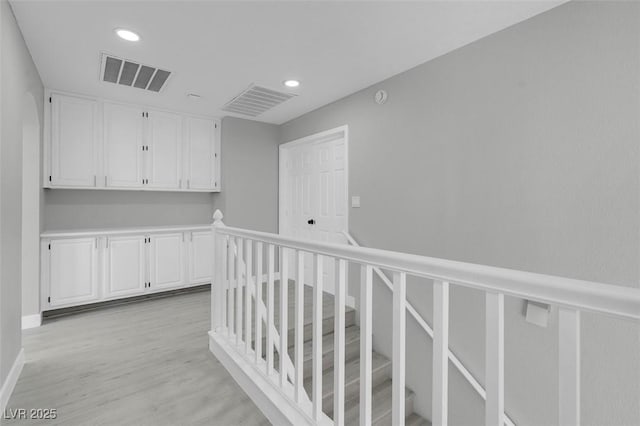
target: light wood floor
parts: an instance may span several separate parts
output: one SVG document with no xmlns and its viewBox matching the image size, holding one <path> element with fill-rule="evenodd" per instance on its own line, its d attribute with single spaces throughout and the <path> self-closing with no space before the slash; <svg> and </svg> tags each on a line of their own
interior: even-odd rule
<svg viewBox="0 0 640 426">
<path fill-rule="evenodd" d="M 59 416 L 55 421 L 18 420 L 2 420 L 3 424 L 114 425 L 254 425 L 269 424 L 267 420 L 209 351 L 207 332 L 209 328 L 210 293 L 206 291 L 175 296 L 64 317 L 46 322 L 42 327 L 25 331 L 23 344 L 26 355 L 26 364 L 7 408 L 56 408 Z"/>
</svg>

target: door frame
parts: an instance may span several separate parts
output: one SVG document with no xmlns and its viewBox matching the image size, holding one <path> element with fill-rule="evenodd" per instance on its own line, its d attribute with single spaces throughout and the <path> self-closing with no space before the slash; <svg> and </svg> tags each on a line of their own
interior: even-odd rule
<svg viewBox="0 0 640 426">
<path fill-rule="evenodd" d="M 349 130 L 348 125 L 343 125 L 338 127 L 310 135 L 295 140 L 280 144 L 279 147 L 278 194 L 278 232 L 280 235 L 284 227 L 284 201 L 285 187 L 287 189 L 284 162 L 284 155 L 288 150 L 301 145 L 309 145 L 320 142 L 328 141 L 343 136 L 345 143 L 345 187 L 344 196 L 346 223 L 346 227 L 345 231 L 349 232 L 349 134 Z"/>
</svg>

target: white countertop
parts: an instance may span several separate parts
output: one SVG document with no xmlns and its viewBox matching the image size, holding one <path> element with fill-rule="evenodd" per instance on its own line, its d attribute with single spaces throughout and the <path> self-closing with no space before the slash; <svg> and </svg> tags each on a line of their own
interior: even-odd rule
<svg viewBox="0 0 640 426">
<path fill-rule="evenodd" d="M 148 226 L 134 227 L 112 228 L 95 228 L 71 230 L 51 230 L 41 233 L 41 238 L 45 239 L 52 238 L 86 237 L 101 236 L 124 235 L 130 234 L 157 233 L 179 232 L 190 231 L 197 231 L 211 229 L 211 224 L 202 224 L 200 225 L 184 225 L 162 226 Z"/>
</svg>

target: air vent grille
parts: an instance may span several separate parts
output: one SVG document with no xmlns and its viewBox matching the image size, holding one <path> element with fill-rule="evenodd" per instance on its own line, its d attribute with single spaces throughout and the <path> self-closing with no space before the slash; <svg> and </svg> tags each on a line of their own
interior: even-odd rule
<svg viewBox="0 0 640 426">
<path fill-rule="evenodd" d="M 102 54 L 101 67 L 101 72 L 100 74 L 102 81 L 156 92 L 160 92 L 164 88 L 167 81 L 171 75 L 172 72 L 149 66 L 140 64 L 134 61 L 120 58 L 105 54 Z"/>
<path fill-rule="evenodd" d="M 296 96 L 295 94 L 282 92 L 258 86 L 252 84 L 251 86 L 235 97 L 224 106 L 221 110 L 233 113 L 255 117 Z"/>
</svg>

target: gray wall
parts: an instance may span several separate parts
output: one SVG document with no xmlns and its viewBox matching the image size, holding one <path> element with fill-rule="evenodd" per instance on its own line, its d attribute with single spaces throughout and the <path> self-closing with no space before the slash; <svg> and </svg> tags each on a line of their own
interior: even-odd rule
<svg viewBox="0 0 640 426">
<path fill-rule="evenodd" d="M 207 193 L 194 193 L 92 190 L 45 189 L 44 224 L 45 230 L 148 226 L 162 225 L 205 224 L 212 222 L 212 202 L 214 195 Z"/>
<path fill-rule="evenodd" d="M 269 232 L 277 232 L 278 190 L 278 146 L 280 142 L 279 126 L 236 118 L 226 117 L 222 123 L 222 192 L 215 197 L 214 202 L 215 208 L 219 208 L 225 216 L 224 221 L 227 225 Z"/>
<path fill-rule="evenodd" d="M 282 125 L 282 140 L 287 141 L 348 123 L 350 136 L 350 195 L 361 195 L 362 208 L 350 210 L 350 231 L 364 245 L 450 259 L 638 287 L 639 231 L 640 4 L 631 2 L 571 2 Z M 637 325 L 584 314 L 582 321 L 582 413 L 584 425 L 640 424 L 640 334 Z M 518 424 L 557 425 L 557 311 L 553 309 L 549 328 L 543 329 L 524 322 L 522 300 L 506 300 L 506 408 Z M 484 301 L 481 293 L 455 287 L 451 296 L 451 346 L 480 381 L 484 382 Z M 407 385 L 418 392 L 417 411 L 430 418 L 431 344 L 409 318 Z M 483 418 L 483 403 L 451 368 L 450 419 L 453 424 L 480 424 Z M 391 295 L 381 286 L 376 286 L 374 331 L 377 349 L 390 354 Z M 431 323 L 432 290 L 427 282 L 409 284 L 409 298 Z M 389 98 L 385 105 L 374 104 L 373 95 L 379 89 L 388 90 Z"/>
<path fill-rule="evenodd" d="M 23 106 L 28 96 L 33 96 L 37 104 L 41 123 L 43 107 L 43 85 L 25 44 L 10 7 L 6 0 L 0 0 L 0 66 L 1 70 L 0 103 L 0 257 L 0 384 L 4 382 L 21 348 L 21 214 L 22 148 Z"/>
</svg>

